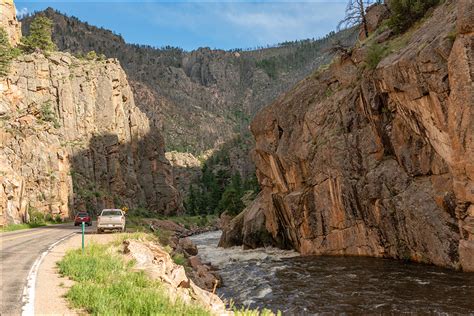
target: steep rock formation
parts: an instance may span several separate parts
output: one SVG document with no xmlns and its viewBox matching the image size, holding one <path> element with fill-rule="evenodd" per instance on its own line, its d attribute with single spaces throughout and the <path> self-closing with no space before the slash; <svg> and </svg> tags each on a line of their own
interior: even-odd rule
<svg viewBox="0 0 474 316">
<path fill-rule="evenodd" d="M 474 58 L 473 1 L 449 1 L 437 8 L 427 21 L 387 44 L 391 47 L 402 47 L 382 60 L 374 72 L 363 67 L 369 48 L 363 46 L 331 65 L 327 71 L 319 72 L 299 83 L 293 90 L 257 115 L 251 127 L 257 143 L 254 155 L 258 176 L 263 192 L 252 208 L 263 209 L 266 224 L 253 228 L 250 236 L 260 230 L 270 232 L 275 245 L 295 248 L 303 254 L 358 255 L 406 259 L 474 271 L 474 147 L 473 143 L 474 127 L 473 62 Z M 236 243 L 247 245 L 241 233 Z M 233 237 L 224 234 L 228 241 Z"/>
<path fill-rule="evenodd" d="M 174 181 L 174 185 L 184 197 L 187 195 L 191 184 L 197 183 L 202 175 L 201 166 L 201 162 L 195 157 L 190 153 L 183 153 L 172 151 L 173 152 L 168 152 L 164 155 L 168 160 L 173 168 Z"/>
<path fill-rule="evenodd" d="M 16 17 L 16 11 L 15 6 L 12 0 L 2 0 L 0 3 L 0 28 L 3 28 L 7 33 L 9 37 L 10 44 L 13 46 L 17 45 L 20 41 L 21 35 L 21 25 L 18 21 Z"/>
<path fill-rule="evenodd" d="M 151 125 L 147 117 L 135 106 L 133 96 L 125 74 L 117 60 L 110 59 L 102 62 L 83 61 L 63 53 L 54 53 L 47 57 L 36 53 L 32 55 L 21 56 L 12 63 L 10 74 L 0 80 L 0 141 L 0 211 L 2 223 L 26 220 L 30 211 L 39 211 L 65 217 L 78 210 L 98 211 L 103 207 L 130 207 L 145 206 L 159 213 L 174 213 L 182 208 L 179 194 L 173 186 L 171 166 L 165 157 L 163 140 L 158 130 Z"/>
</svg>

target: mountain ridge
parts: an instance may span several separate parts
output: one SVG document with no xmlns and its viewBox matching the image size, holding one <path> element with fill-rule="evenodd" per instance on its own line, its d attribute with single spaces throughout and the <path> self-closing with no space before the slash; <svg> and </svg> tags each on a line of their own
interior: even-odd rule
<svg viewBox="0 0 474 316">
<path fill-rule="evenodd" d="M 334 39 L 351 44 L 355 36 L 348 31 L 336 34 L 318 41 L 306 41 L 253 51 L 230 51 L 201 48 L 188 52 L 176 47 L 154 48 L 147 45 L 127 44 L 122 37 L 106 29 L 94 27 L 74 17 L 69 17 L 53 9 L 48 9 L 35 14 L 44 14 L 54 21 L 53 39 L 60 50 L 83 55 L 91 51 L 119 59 L 127 74 L 137 100 L 137 104 L 158 126 L 162 126 L 167 150 L 187 151 L 196 155 L 218 146 L 231 139 L 243 129 L 246 130 L 251 117 L 260 109 L 314 70 L 331 60 L 331 54 L 326 50 Z M 33 15 L 22 19 L 23 32 L 27 33 Z"/>
</svg>

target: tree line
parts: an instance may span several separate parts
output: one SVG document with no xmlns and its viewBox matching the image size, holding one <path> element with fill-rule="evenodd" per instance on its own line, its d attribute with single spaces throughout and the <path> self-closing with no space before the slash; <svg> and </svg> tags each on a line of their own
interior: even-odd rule
<svg viewBox="0 0 474 316">
<path fill-rule="evenodd" d="M 201 178 L 198 184 L 191 184 L 189 190 L 189 194 L 185 204 L 187 212 L 191 215 L 220 214 L 225 211 L 231 215 L 236 215 L 242 211 L 246 206 L 243 200 L 246 195 L 250 198 L 254 197 L 259 190 L 257 179 L 253 176 L 243 180 L 239 172 L 237 172 L 231 175 L 229 171 L 221 169 L 214 173 L 209 166 L 204 165 Z"/>
</svg>

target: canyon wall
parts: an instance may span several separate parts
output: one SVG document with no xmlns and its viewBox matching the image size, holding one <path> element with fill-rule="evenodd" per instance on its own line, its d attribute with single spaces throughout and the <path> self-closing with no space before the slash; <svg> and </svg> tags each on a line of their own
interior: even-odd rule
<svg viewBox="0 0 474 316">
<path fill-rule="evenodd" d="M 157 48 L 145 45 L 127 44 L 122 37 L 102 28 L 96 27 L 49 8 L 41 13 L 54 21 L 53 39 L 59 49 L 76 54 L 85 54 L 91 51 L 118 59 L 126 72 L 133 90 L 137 106 L 152 119 L 161 121 L 168 151 L 190 152 L 196 155 L 217 147 L 233 138 L 239 133 L 241 128 L 247 131 L 250 119 L 255 113 L 309 74 L 311 71 L 330 60 L 330 54 L 327 49 L 333 40 L 354 43 L 354 33 L 349 31 L 332 34 L 324 39 L 285 43 L 275 47 L 228 51 L 206 48 L 201 48 L 188 52 L 176 47 L 168 47 Z M 22 19 L 22 30 L 26 33 L 34 16 Z"/>
<path fill-rule="evenodd" d="M 343 55 L 331 64 L 327 70 L 317 72 L 296 85 L 294 89 L 258 113 L 251 126 L 257 143 L 253 155 L 262 192 L 254 203 L 228 226 L 220 242 L 222 246 L 242 244 L 246 247 L 270 245 L 296 249 L 304 255 L 357 255 L 394 258 L 434 264 L 474 272 L 474 68 L 474 4 L 471 0 L 447 1 L 405 34 L 387 40 L 387 34 L 382 32 Z M 373 71 L 365 61 L 376 42 L 385 45 L 391 51 Z"/>
<path fill-rule="evenodd" d="M 2 28 L 7 32 L 9 39 L 10 44 L 13 46 L 17 45 L 20 41 L 21 37 L 21 25 L 18 21 L 16 15 L 16 11 L 15 6 L 12 0 L 2 0 L 0 3 L 0 28 Z"/>
<path fill-rule="evenodd" d="M 86 210 L 95 213 L 106 207 L 145 207 L 160 214 L 174 214 L 183 208 L 180 195 L 173 185 L 173 178 L 171 166 L 165 157 L 164 142 L 159 130 L 135 105 L 133 95 L 125 74 L 118 61 L 114 59 L 92 61 L 74 58 L 69 54 L 56 52 L 45 55 L 41 53 L 20 56 L 12 62 L 9 74 L 0 81 L 0 224 L 27 221 L 31 215 L 40 212 L 63 218 L 71 216 L 74 212 Z"/>
</svg>

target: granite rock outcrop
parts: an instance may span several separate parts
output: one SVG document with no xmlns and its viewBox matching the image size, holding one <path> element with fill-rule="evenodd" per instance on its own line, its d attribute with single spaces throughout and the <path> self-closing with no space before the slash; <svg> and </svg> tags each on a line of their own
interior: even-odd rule
<svg viewBox="0 0 474 316">
<path fill-rule="evenodd" d="M 273 245 L 296 249 L 304 255 L 357 255 L 394 258 L 422 262 L 474 272 L 474 88 L 473 84 L 474 2 L 467 0 L 446 2 L 435 9 L 431 16 L 401 36 L 390 39 L 386 47 L 391 50 L 373 71 L 364 64 L 370 51 L 370 40 L 334 62 L 324 71 L 317 72 L 299 83 L 292 91 L 258 113 L 251 126 L 257 144 L 253 154 L 262 193 L 258 200 L 231 223 L 225 238 L 247 246 L 260 246 L 244 241 L 245 231 L 250 236 L 263 232 L 271 233 Z M 257 227 L 248 219 L 241 224 L 242 228 L 233 234 L 231 228 L 253 211 L 266 219 Z"/>
<path fill-rule="evenodd" d="M 133 96 L 125 74 L 117 60 L 95 61 L 80 60 L 63 53 L 52 53 L 47 57 L 40 53 L 18 57 L 12 64 L 10 74 L 0 81 L 0 117 L 1 131 L 0 168 L 2 175 L 0 182 L 0 206 L 4 222 L 16 222 L 27 219 L 32 210 L 66 217 L 74 210 L 95 212 L 105 207 L 132 207 L 145 206 L 159 213 L 170 214 L 181 210 L 180 193 L 174 188 L 171 166 L 165 157 L 163 139 L 156 128 L 151 125 L 147 117 L 135 106 Z"/>
<path fill-rule="evenodd" d="M 40 213 L 56 218 L 67 218 L 77 211 L 87 211 L 95 213 L 106 207 L 145 207 L 160 214 L 175 214 L 183 209 L 181 195 L 173 185 L 172 168 L 165 156 L 164 142 L 157 122 L 148 118 L 135 104 L 133 95 L 125 73 L 116 59 L 100 60 L 87 60 L 75 58 L 69 54 L 56 52 L 45 54 L 37 52 L 29 55 L 22 55 L 13 60 L 8 74 L 0 79 L 0 225 L 25 221 Z M 12 45 L 18 44 L 21 36 L 15 14 L 15 7 L 12 1 L 2 0 L 0 25 L 8 32 Z"/>
</svg>

